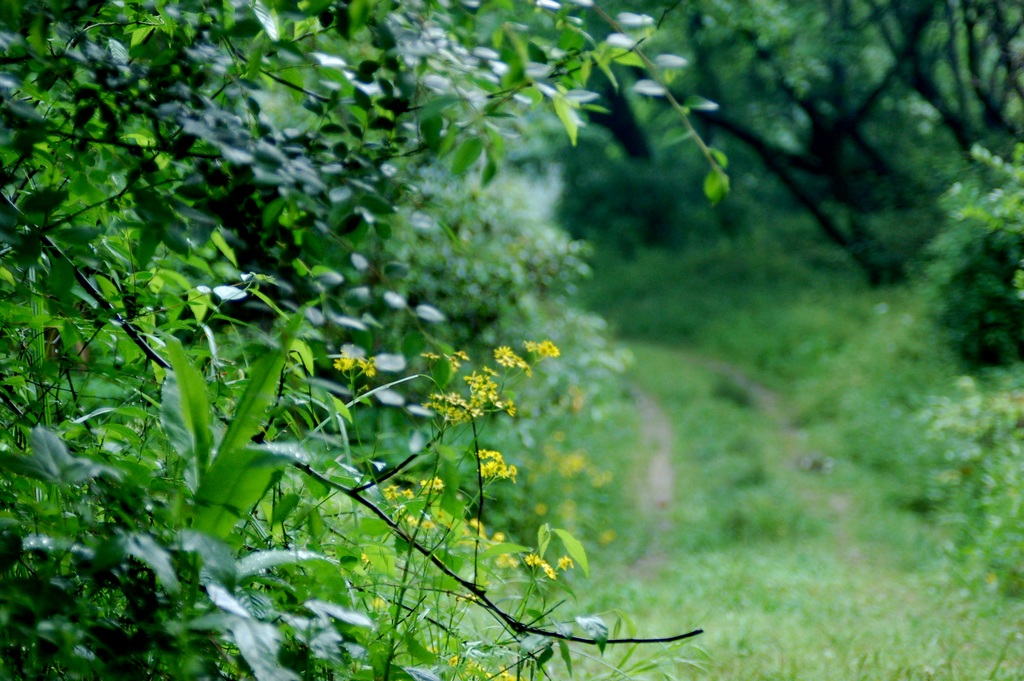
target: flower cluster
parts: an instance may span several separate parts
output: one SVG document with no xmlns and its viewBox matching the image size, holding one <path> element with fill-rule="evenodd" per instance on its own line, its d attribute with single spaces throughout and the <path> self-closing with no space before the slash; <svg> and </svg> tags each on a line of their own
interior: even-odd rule
<svg viewBox="0 0 1024 681">
<path fill-rule="evenodd" d="M 512 416 L 517 412 L 514 402 L 502 394 L 497 381 L 498 371 L 488 366 L 484 366 L 462 378 L 469 387 L 469 396 L 454 391 L 432 394 L 425 406 L 433 411 L 446 421 L 453 424 L 465 423 L 481 417 L 488 413 L 505 412 Z M 532 376 L 532 365 L 507 346 L 500 346 L 493 351 L 494 359 L 499 366 L 509 370 L 518 370 Z M 538 359 L 560 356 L 560 350 L 549 340 L 539 342 L 527 341 L 523 344 L 528 351 Z M 453 371 L 458 371 L 469 358 L 465 352 L 459 351 L 443 355 Z M 424 357 L 432 361 L 440 360 L 443 356 L 433 353 L 424 353 Z"/>
<path fill-rule="evenodd" d="M 444 490 L 444 483 L 439 477 L 433 477 L 432 479 L 420 481 L 420 485 L 426 493 L 434 492 L 440 492 Z"/>
<path fill-rule="evenodd" d="M 372 377 L 376 375 L 376 364 L 374 358 L 367 358 L 351 356 L 343 352 L 340 356 L 334 360 L 333 366 L 336 370 L 348 373 L 357 370 L 367 377 Z"/>
<path fill-rule="evenodd" d="M 545 560 L 535 553 L 531 553 L 524 558 L 524 562 L 531 567 L 540 568 L 548 578 L 553 580 L 557 579 L 557 574 L 555 571 Z"/>
<path fill-rule="evenodd" d="M 480 472 L 482 477 L 487 480 L 494 479 L 510 479 L 514 484 L 518 471 L 516 466 L 506 464 L 501 453 L 496 451 L 483 449 L 478 452 L 478 457 L 480 461 Z"/>
<path fill-rule="evenodd" d="M 530 365 L 507 346 L 502 346 L 495 349 L 493 354 L 497 363 L 502 366 L 511 369 L 520 369 L 524 371 L 527 376 L 532 376 L 532 370 Z"/>
<path fill-rule="evenodd" d="M 481 417 L 486 413 L 503 411 L 514 417 L 515 406 L 511 399 L 502 399 L 497 382 L 493 379 L 497 372 L 485 366 L 480 372 L 475 371 L 463 378 L 470 388 L 468 398 L 457 392 L 439 393 L 432 394 L 426 406 L 434 411 L 447 421 L 455 424 L 464 423 Z"/>
<path fill-rule="evenodd" d="M 560 356 L 560 350 L 551 340 L 545 340 L 540 342 L 529 341 L 525 341 L 524 345 L 527 350 L 541 358 L 556 358 Z"/>
</svg>

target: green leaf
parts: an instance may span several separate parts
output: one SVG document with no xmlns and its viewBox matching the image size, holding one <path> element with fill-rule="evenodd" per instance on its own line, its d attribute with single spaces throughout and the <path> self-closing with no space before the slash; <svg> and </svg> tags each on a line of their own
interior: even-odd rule
<svg viewBox="0 0 1024 681">
<path fill-rule="evenodd" d="M 24 456 L 4 454 L 0 456 L 0 469 L 53 484 L 77 485 L 102 475 L 117 480 L 122 478 L 121 471 L 85 458 L 71 456 L 62 440 L 56 434 L 41 426 L 37 426 L 32 429 L 29 439 L 31 454 Z"/>
<path fill-rule="evenodd" d="M 720 168 L 715 167 L 711 169 L 705 178 L 703 186 L 705 195 L 712 205 L 716 205 L 725 198 L 729 191 L 729 179 L 725 172 Z"/>
<path fill-rule="evenodd" d="M 360 627 L 373 629 L 375 626 L 374 622 L 365 614 L 349 610 L 341 606 L 328 602 L 314 599 L 307 601 L 302 605 L 319 616 L 333 618 L 350 625 Z"/>
<path fill-rule="evenodd" d="M 238 576 L 241 579 L 254 576 L 260 572 L 282 565 L 294 565 L 315 560 L 337 563 L 338 562 L 322 554 L 306 550 L 266 550 L 251 553 L 237 561 L 236 568 Z"/>
<path fill-rule="evenodd" d="M 480 557 L 485 559 L 504 554 L 515 553 L 524 553 L 529 552 L 530 548 L 522 545 L 510 543 L 502 543 L 491 547 L 481 553 Z"/>
<path fill-rule="evenodd" d="M 694 95 L 689 97 L 683 102 L 683 106 L 690 110 L 703 111 L 714 111 L 718 110 L 719 106 L 717 103 L 702 97 Z"/>
<path fill-rule="evenodd" d="M 226 543 L 203 533 L 185 529 L 179 533 L 182 551 L 197 554 L 202 561 L 202 571 L 200 575 L 200 580 L 202 584 L 217 583 L 231 589 L 237 581 L 237 573 L 236 562 L 231 550 Z"/>
<path fill-rule="evenodd" d="M 272 514 L 271 525 L 274 526 L 284 522 L 296 508 L 301 498 L 297 493 L 289 493 L 284 495 L 275 503 Z"/>
<path fill-rule="evenodd" d="M 175 594 L 179 591 L 179 584 L 170 553 L 151 536 L 147 534 L 130 534 L 124 538 L 124 552 L 139 560 L 151 569 L 164 586 L 168 593 Z"/>
<path fill-rule="evenodd" d="M 566 641 L 559 639 L 558 644 L 561 657 L 566 667 L 569 676 L 573 678 L 573 668 L 570 650 Z"/>
<path fill-rule="evenodd" d="M 160 410 L 161 422 L 165 431 L 178 452 L 186 458 L 191 468 L 190 483 L 193 490 L 198 489 L 208 466 L 213 445 L 210 416 L 211 412 L 206 392 L 206 381 L 188 360 L 180 343 L 176 338 L 168 336 L 166 340 L 165 355 L 172 368 L 164 380 Z"/>
<path fill-rule="evenodd" d="M 578 132 L 581 122 L 577 112 L 563 95 L 557 94 L 553 100 L 553 104 L 555 112 L 567 133 L 573 146 L 577 144 Z"/>
<path fill-rule="evenodd" d="M 538 543 L 537 554 L 542 557 L 544 556 L 550 541 L 551 530 L 550 525 L 545 523 L 538 528 Z"/>
<path fill-rule="evenodd" d="M 428 669 L 420 667 L 402 667 L 402 670 L 414 681 L 442 681 L 440 677 Z"/>
<path fill-rule="evenodd" d="M 473 137 L 466 140 L 457 148 L 453 154 L 452 167 L 452 173 L 458 175 L 464 173 L 471 165 L 477 161 L 484 149 L 483 141 L 477 137 Z"/>
<path fill-rule="evenodd" d="M 587 556 L 583 545 L 567 531 L 562 529 L 556 529 L 552 531 L 559 537 L 566 549 L 569 555 L 580 567 L 583 571 L 585 576 L 589 577 L 589 566 Z"/>
<path fill-rule="evenodd" d="M 290 670 L 282 667 L 278 659 L 281 635 L 277 627 L 271 624 L 243 617 L 233 617 L 230 630 L 236 645 L 258 681 L 299 681 L 300 677 Z"/>
<path fill-rule="evenodd" d="M 286 359 L 286 350 L 303 320 L 303 313 L 293 315 L 280 346 L 254 363 L 249 371 L 249 383 L 219 446 L 217 454 L 197 490 L 194 528 L 222 538 L 229 535 L 237 519 L 247 512 L 263 497 L 273 478 L 274 468 L 267 465 L 267 456 L 258 449 L 249 446 L 252 438 L 259 432 L 266 410 L 275 398 L 277 383 Z M 286 457 L 278 457 L 279 465 L 285 465 Z"/>
<path fill-rule="evenodd" d="M 601 652 L 603 652 L 607 643 L 608 635 L 608 627 L 599 616 L 579 616 L 574 619 L 588 636 L 593 639 Z"/>
<path fill-rule="evenodd" d="M 268 8 L 259 0 L 254 0 L 252 7 L 268 38 L 273 41 L 277 41 L 280 38 L 277 20 L 273 12 Z"/>
</svg>

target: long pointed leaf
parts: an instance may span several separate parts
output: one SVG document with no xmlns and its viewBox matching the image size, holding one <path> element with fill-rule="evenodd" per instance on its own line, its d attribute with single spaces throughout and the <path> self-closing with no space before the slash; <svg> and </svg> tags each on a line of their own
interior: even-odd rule
<svg viewBox="0 0 1024 681">
<path fill-rule="evenodd" d="M 266 410 L 274 400 L 277 383 L 284 365 L 291 340 L 302 321 L 302 313 L 295 315 L 285 331 L 283 342 L 271 353 L 258 360 L 250 369 L 249 384 L 224 435 L 216 455 L 196 494 L 195 500 L 197 504 L 194 528 L 222 538 L 229 534 L 237 520 L 262 498 L 270 484 L 276 468 L 284 464 L 284 459 L 277 459 L 279 465 L 268 465 L 268 460 L 261 452 L 247 446 L 259 431 Z"/>
<path fill-rule="evenodd" d="M 161 411 L 161 422 L 171 441 L 188 460 L 192 469 L 192 482 L 193 490 L 198 487 L 209 464 L 210 454 L 213 446 L 210 417 L 210 409 L 206 391 L 206 384 L 201 375 L 188 360 L 180 343 L 175 338 L 167 338 L 165 354 L 173 369 L 166 377 L 162 390 Z"/>
</svg>

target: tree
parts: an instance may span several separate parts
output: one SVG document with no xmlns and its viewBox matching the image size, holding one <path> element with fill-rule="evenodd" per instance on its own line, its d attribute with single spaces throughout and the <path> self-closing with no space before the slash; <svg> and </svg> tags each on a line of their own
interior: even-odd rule
<svg viewBox="0 0 1024 681">
<path fill-rule="evenodd" d="M 665 30 L 652 38 L 655 47 L 669 43 L 691 62 L 671 87 L 682 100 L 696 91 L 712 97 L 720 107 L 695 107 L 695 115 L 720 147 L 727 144 L 721 135 L 753 153 L 767 172 L 818 225 L 824 235 L 848 253 L 875 285 L 902 277 L 905 254 L 896 245 L 909 222 L 935 223 L 931 205 L 954 177 L 960 155 L 981 139 L 1000 148 L 1020 134 L 1022 79 L 1019 39 L 1023 28 L 1020 8 L 1008 3 L 918 1 L 752 2 L 740 1 L 722 3 L 648 3 L 644 5 Z M 628 105 L 610 97 L 607 104 L 617 119 L 597 119 L 620 131 L 630 127 L 613 121 L 629 115 Z M 933 159 L 949 159 L 938 174 Z"/>
</svg>

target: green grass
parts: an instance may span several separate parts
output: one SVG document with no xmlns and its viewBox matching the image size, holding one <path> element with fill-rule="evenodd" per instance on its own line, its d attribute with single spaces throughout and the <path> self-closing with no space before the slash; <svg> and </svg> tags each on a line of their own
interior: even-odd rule
<svg viewBox="0 0 1024 681">
<path fill-rule="evenodd" d="M 1024 679 L 1024 602 L 1000 598 L 959 580 L 943 551 L 943 530 L 930 506 L 928 472 L 938 454 L 924 436 L 924 425 L 916 416 L 932 396 L 949 391 L 958 368 L 934 339 L 918 296 L 910 289 L 869 290 L 847 273 L 833 279 L 764 244 L 759 250 L 730 247 L 690 255 L 646 253 L 630 264 L 599 258 L 596 281 L 586 293 L 593 307 L 610 318 L 636 355 L 629 379 L 658 402 L 674 431 L 675 502 L 652 516 L 629 506 L 617 521 L 622 537 L 600 555 L 580 608 L 597 611 L 619 609 L 644 616 L 637 623 L 643 635 L 657 635 L 701 626 L 707 630 L 688 652 L 705 668 L 675 671 L 676 678 L 766 680 Z M 649 451 L 631 451 L 632 489 L 643 495 Z M 771 389 L 758 395 L 751 379 Z"/>
</svg>

